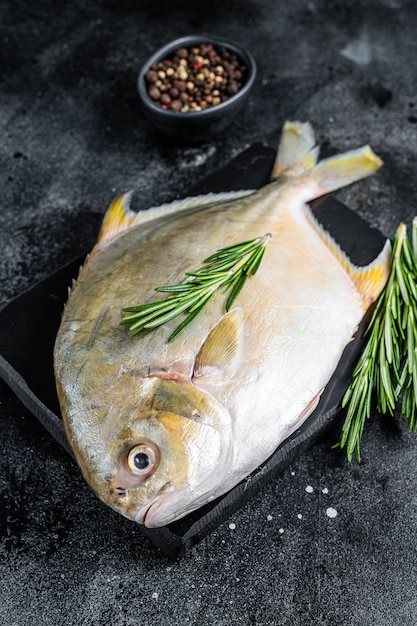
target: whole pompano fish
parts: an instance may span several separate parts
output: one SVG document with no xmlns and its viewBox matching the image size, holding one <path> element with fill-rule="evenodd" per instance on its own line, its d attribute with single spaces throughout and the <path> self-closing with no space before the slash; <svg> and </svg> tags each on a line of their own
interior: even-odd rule
<svg viewBox="0 0 417 626">
<path fill-rule="evenodd" d="M 378 296 L 387 279 L 390 256 L 389 242 L 371 266 L 356 268 L 316 222 L 306 202 L 375 172 L 383 162 L 367 146 L 317 163 L 318 151 L 310 124 L 285 123 L 270 184 L 255 192 L 198 197 L 137 213 L 129 209 L 131 192 L 116 200 L 108 210 L 97 243 L 81 271 L 66 304 L 56 342 L 54 357 L 57 386 L 67 437 L 86 480 L 100 499 L 123 515 L 149 527 L 159 527 L 181 517 L 229 490 L 256 468 L 310 415 L 370 303 Z M 126 326 L 120 326 L 122 308 L 156 300 L 155 287 L 182 282 L 185 273 L 196 270 L 208 256 L 223 247 L 267 235 L 269 240 L 257 275 L 249 278 L 230 311 L 225 312 L 225 294 L 218 292 L 199 316 L 172 343 L 166 340 L 178 324 L 175 319 L 134 340 Z"/>
</svg>

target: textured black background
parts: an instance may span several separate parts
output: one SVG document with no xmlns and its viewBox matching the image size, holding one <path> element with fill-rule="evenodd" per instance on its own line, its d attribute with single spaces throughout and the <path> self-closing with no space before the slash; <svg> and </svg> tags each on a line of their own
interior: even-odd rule
<svg viewBox="0 0 417 626">
<path fill-rule="evenodd" d="M 333 0 L 172 2 L 112 0 L 98 2 L 4 1 L 0 4 L 1 158 L 0 261 L 0 306 L 64 263 L 92 247 L 105 207 L 116 194 L 135 186 L 140 187 L 144 205 L 158 204 L 182 195 L 189 187 L 257 140 L 274 147 L 285 118 L 312 121 L 325 154 L 370 143 L 386 164 L 377 175 L 337 194 L 339 198 L 391 238 L 401 219 L 409 225 L 416 208 L 417 96 L 417 7 L 412 0 Z M 184 560 L 171 564 L 137 533 L 134 525 L 101 505 L 86 487 L 74 463 L 0 381 L 0 621 L 1 625 L 64 624 L 206 624 L 410 626 L 417 625 L 416 567 L 417 503 L 416 438 L 394 420 L 376 418 L 368 425 L 363 444 L 363 464 L 348 464 L 342 453 L 330 449 L 334 435 L 314 446 L 240 511 L 207 537 Z M 225 136 L 197 147 L 171 145 L 149 127 L 138 104 L 135 82 L 140 65 L 155 48 L 177 36 L 198 32 L 224 35 L 246 45 L 256 58 L 259 74 L 250 104 Z M 338 512 L 334 519 L 325 514 L 329 506 Z"/>
</svg>

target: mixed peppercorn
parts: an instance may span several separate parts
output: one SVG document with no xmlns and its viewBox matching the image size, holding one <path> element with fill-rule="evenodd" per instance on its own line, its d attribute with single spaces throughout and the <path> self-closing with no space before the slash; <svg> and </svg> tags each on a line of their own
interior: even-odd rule
<svg viewBox="0 0 417 626">
<path fill-rule="evenodd" d="M 217 48 L 211 44 L 201 44 L 190 48 L 178 48 L 170 57 L 152 65 L 145 76 L 148 95 L 153 101 L 164 109 L 182 112 L 200 111 L 204 109 L 218 105 L 237 93 L 245 83 L 247 68 L 233 52 L 224 48 Z"/>
</svg>

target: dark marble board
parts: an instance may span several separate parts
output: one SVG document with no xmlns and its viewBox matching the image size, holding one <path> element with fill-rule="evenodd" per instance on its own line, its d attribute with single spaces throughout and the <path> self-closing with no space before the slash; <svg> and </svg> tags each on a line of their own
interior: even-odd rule
<svg viewBox="0 0 417 626">
<path fill-rule="evenodd" d="M 71 453 L 65 437 L 55 390 L 52 359 L 53 346 L 68 288 L 84 259 L 84 255 L 73 260 L 16 298 L 0 311 L 0 375 L 26 406 L 65 449 Z M 274 454 L 246 479 L 225 495 L 180 520 L 160 529 L 148 529 L 138 525 L 138 532 L 145 534 L 169 558 L 175 559 L 243 505 L 269 481 L 340 420 L 340 401 L 349 383 L 350 377 L 362 345 L 362 335 L 365 325 L 364 321 L 353 342 L 347 346 L 336 371 L 327 386 L 317 408 L 302 427 L 281 444 Z M 363 265 L 369 262 L 380 252 L 385 240 L 381 233 L 336 199 L 330 196 L 313 203 L 314 214 L 356 264 Z M 255 144 L 232 160 L 229 164 L 210 175 L 189 190 L 189 196 L 203 193 L 257 188 L 268 182 L 274 156 L 273 150 L 260 144 Z"/>
</svg>

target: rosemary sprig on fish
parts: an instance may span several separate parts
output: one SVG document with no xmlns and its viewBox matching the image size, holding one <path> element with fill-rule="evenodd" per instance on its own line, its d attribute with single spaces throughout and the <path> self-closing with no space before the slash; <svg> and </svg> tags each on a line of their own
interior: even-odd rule
<svg viewBox="0 0 417 626">
<path fill-rule="evenodd" d="M 407 420 L 410 430 L 415 434 L 417 427 L 417 221 L 415 217 L 412 226 L 412 244 L 408 240 L 406 225 L 400 224 L 394 237 L 392 257 L 389 279 L 379 299 L 369 325 L 365 334 L 366 342 L 353 374 L 351 383 L 341 403 L 347 410 L 338 446 L 345 449 L 350 462 L 355 454 L 356 461 L 360 462 L 360 444 L 365 423 L 371 417 L 371 412 L 374 408 L 381 414 L 393 414 L 398 407 L 401 414 Z"/>
<path fill-rule="evenodd" d="M 223 288 L 223 293 L 230 291 L 224 310 L 229 311 L 241 291 L 249 276 L 254 276 L 259 269 L 270 234 L 261 237 L 219 249 L 216 253 L 204 260 L 204 266 L 195 271 L 185 273 L 187 278 L 177 285 L 158 287 L 154 291 L 173 294 L 165 300 L 141 305 L 124 308 L 122 312 L 131 313 L 124 316 L 120 323 L 130 325 L 130 330 L 134 331 L 132 338 L 140 336 L 184 313 L 189 314 L 183 321 L 171 334 L 168 338 L 168 342 L 172 341 L 200 314 L 217 291 Z"/>
</svg>

